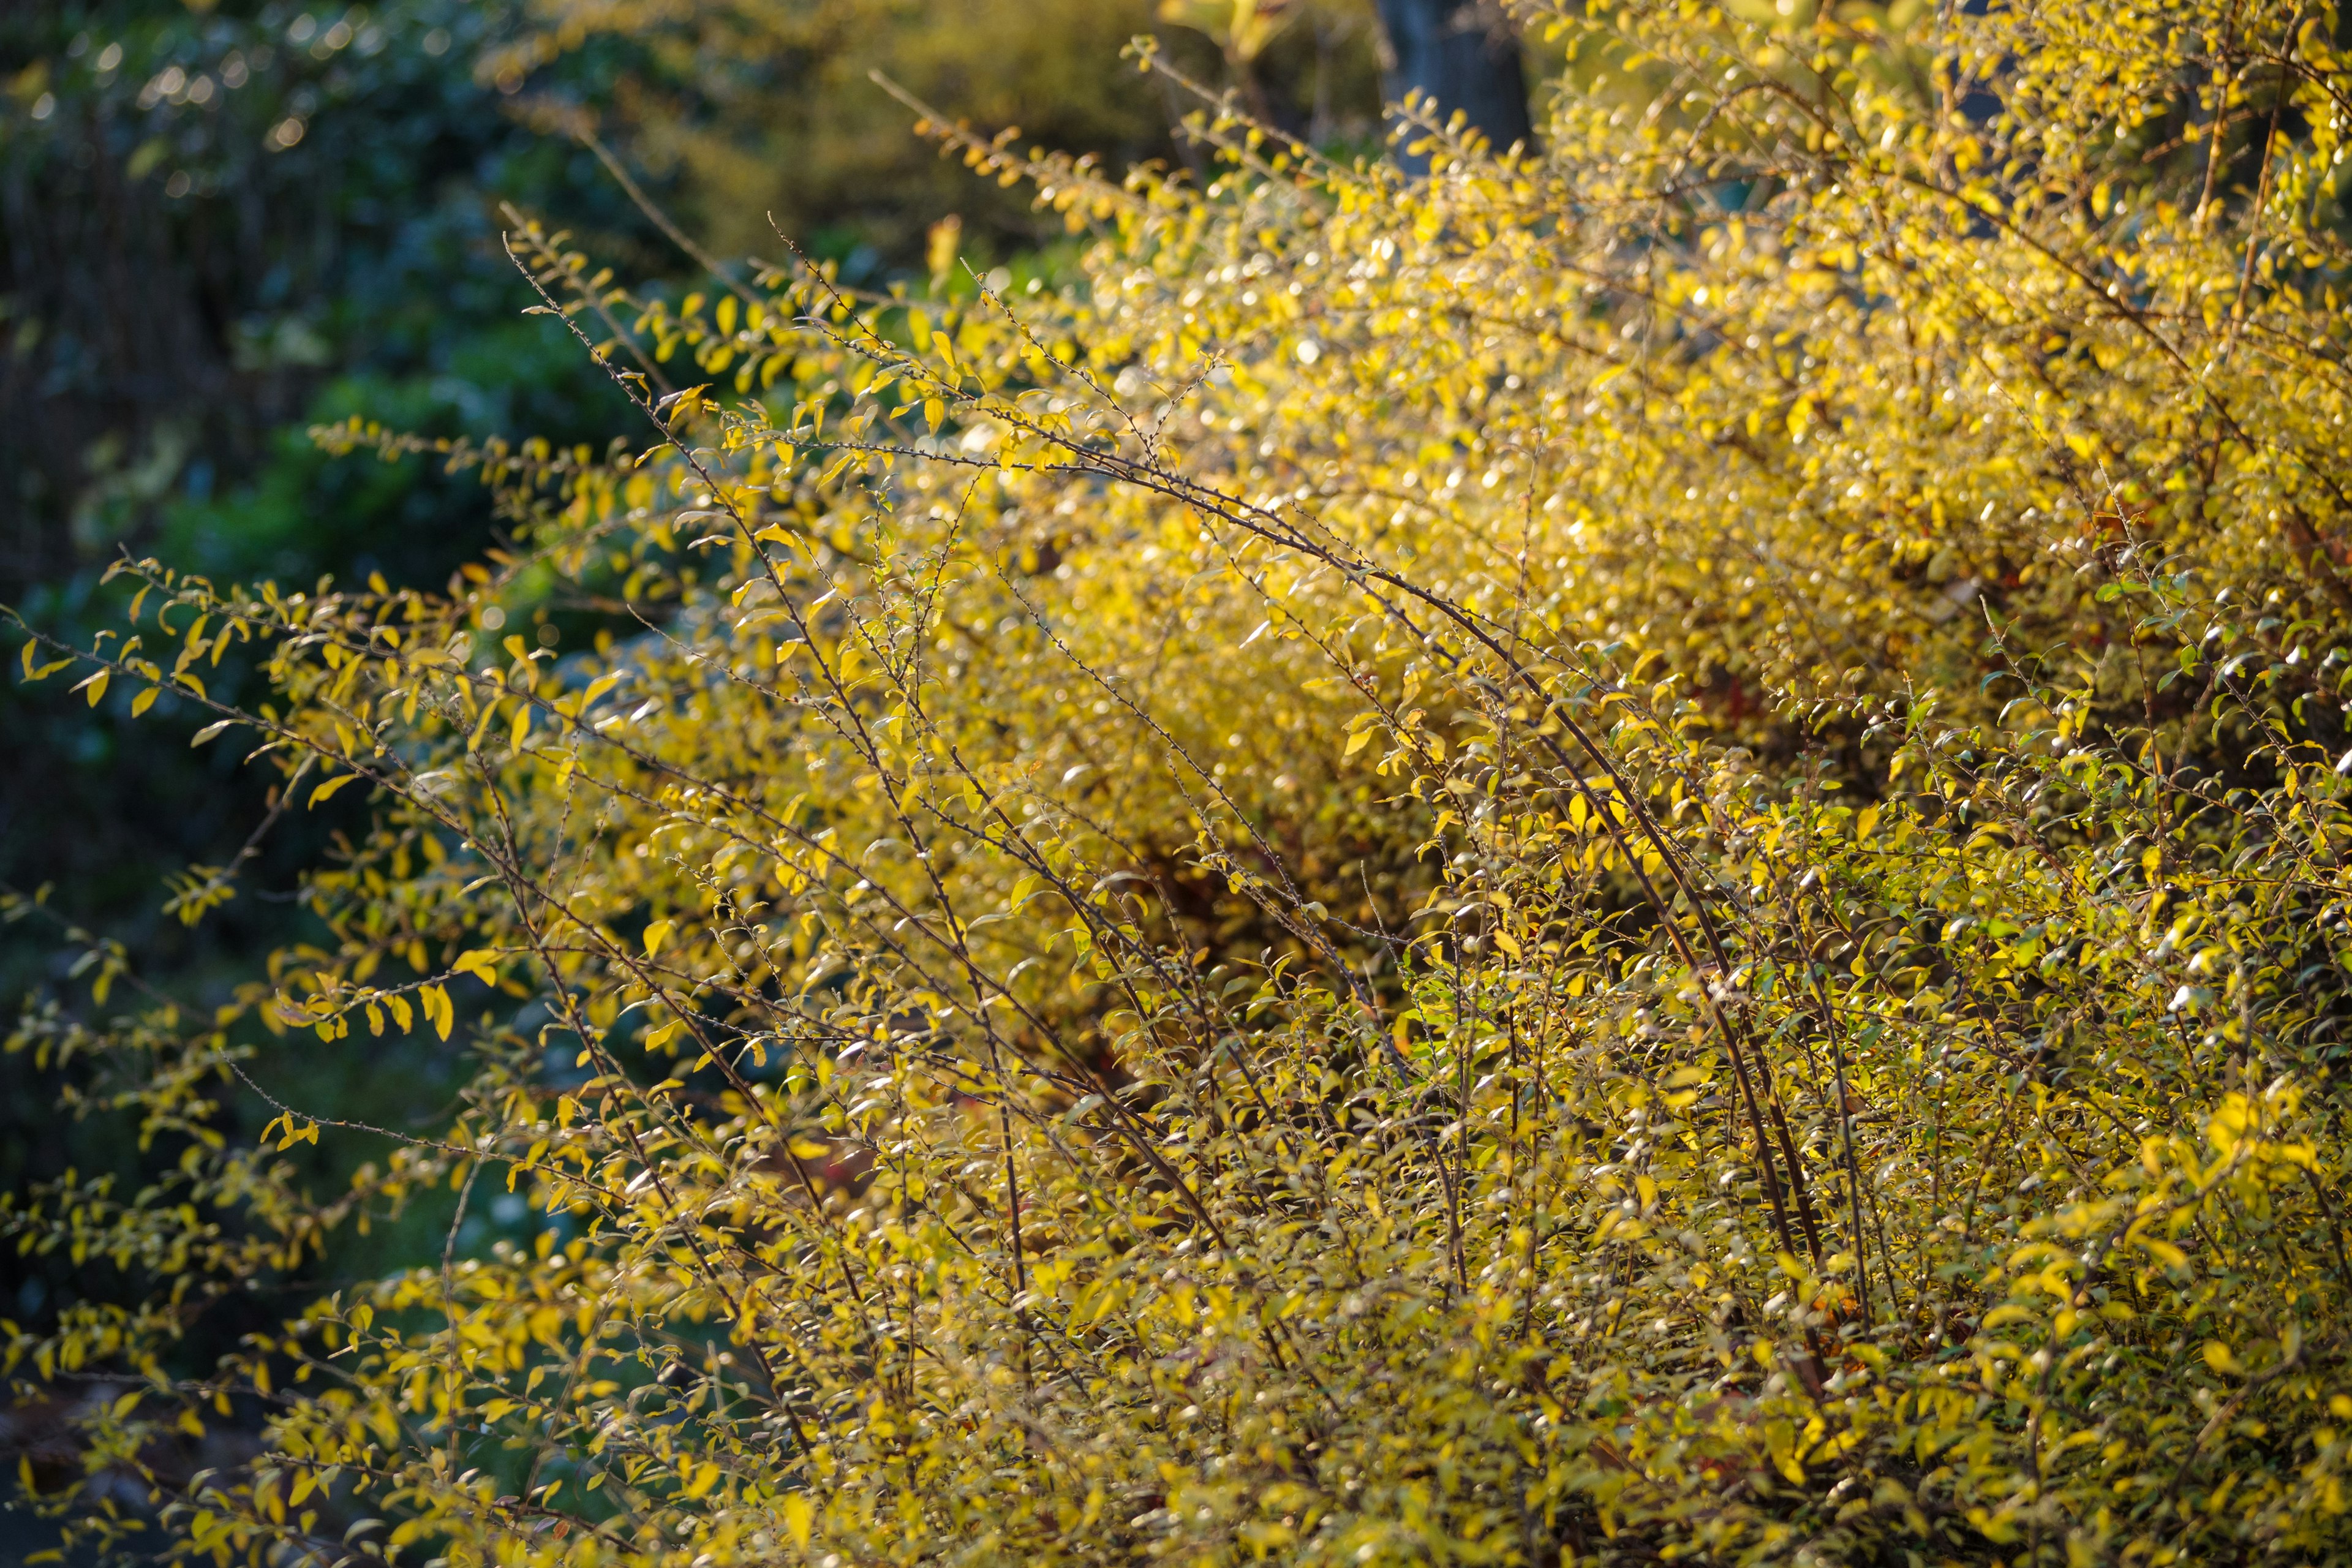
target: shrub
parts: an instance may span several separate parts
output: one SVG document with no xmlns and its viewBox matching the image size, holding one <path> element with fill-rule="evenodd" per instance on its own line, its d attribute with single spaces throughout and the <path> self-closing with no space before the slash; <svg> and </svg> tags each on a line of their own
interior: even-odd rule
<svg viewBox="0 0 2352 1568">
<path fill-rule="evenodd" d="M 2335 185 L 2347 75 L 2329 11 L 2228 5 L 1813 13 L 1643 5 L 1549 18 L 1570 52 L 1539 150 L 1497 159 L 1431 126 L 1432 175 L 1347 165 L 1211 112 L 1218 176 L 1125 180 L 943 132 L 982 174 L 1025 180 L 1086 241 L 1074 282 L 861 295 L 807 268 L 669 308 L 614 291 L 554 236 L 516 237 L 541 302 L 657 428 L 635 453 L 436 446 L 490 481 L 517 538 L 447 590 L 224 588 L 141 562 L 135 627 L 80 658 L 89 695 L 203 704 L 207 651 L 249 638 L 271 673 L 270 703 L 216 714 L 304 802 L 365 790 L 372 826 L 303 884 L 322 932 L 215 1013 L 142 996 L 102 1022 L 128 960 L 94 945 L 90 1006 L 36 1006 L 12 1041 L 179 1159 L 143 1193 L 77 1179 L 10 1200 L 19 1245 L 76 1248 L 134 1282 L 15 1338 L 12 1365 L 104 1389 L 79 1406 L 90 1529 L 173 1558 L 492 1562 L 2179 1562 L 2341 1554 L 2348 1385 L 2343 1051 L 2345 247 Z M 281 1103 L 261 1147 L 220 1133 L 232 1095 L 270 1095 L 274 1059 L 425 1029 L 463 1051 L 465 1092 L 430 1134 Z M 410 1268 L 331 1278 L 340 1236 L 450 1190 L 461 1214 L 514 1196 L 508 1237 Z M 176 1366 L 175 1340 L 215 1304 L 263 1289 L 304 1300 L 219 1367 Z M 320 1138 L 374 1152 L 344 1191 L 312 1192 L 288 1156 Z M 397 458 L 425 445 L 354 425 L 323 437 Z"/>
</svg>

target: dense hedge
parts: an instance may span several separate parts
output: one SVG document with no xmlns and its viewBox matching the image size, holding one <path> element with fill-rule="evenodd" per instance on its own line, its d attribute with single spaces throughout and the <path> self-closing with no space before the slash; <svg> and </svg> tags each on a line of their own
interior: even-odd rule
<svg viewBox="0 0 2352 1568">
<path fill-rule="evenodd" d="M 1820 13 L 1659 5 L 1538 17 L 1570 50 L 1538 148 L 1499 157 L 1430 128 L 1430 177 L 1339 163 L 1210 108 L 1213 180 L 1099 172 L 942 129 L 981 174 L 1026 181 L 1084 243 L 1081 282 L 863 294 L 807 266 L 667 305 L 534 229 L 514 242 L 545 303 L 645 420 L 635 452 L 429 442 L 352 423 L 322 440 L 482 472 L 522 541 L 434 593 L 225 587 L 141 562 L 133 624 L 97 649 L 27 648 L 100 700 L 208 706 L 207 662 L 234 638 L 267 664 L 270 700 L 215 716 L 295 803 L 365 792 L 370 825 L 304 883 L 321 931 L 213 1016 L 139 992 L 126 954 L 93 945 L 90 1005 L 36 1011 L 15 1036 L 89 1110 L 133 1108 L 178 1172 L 142 1194 L 76 1178 L 7 1200 L 12 1235 L 111 1259 L 140 1286 L 13 1342 L 19 1375 L 102 1386 L 80 1409 L 95 1530 L 183 1559 L 483 1563 L 2328 1561 L 2346 1550 L 2345 934 L 2346 258 L 2336 175 L 2351 84 L 2331 12 L 2254 5 Z M 313 1269 L 330 1238 L 446 1188 L 527 1217 L 515 1239 L 420 1268 L 318 1281 L 313 1304 L 215 1369 L 179 1368 L 172 1347 L 210 1303 Z M 468 1075 L 447 1122 L 424 1131 L 287 1103 L 261 1149 L 213 1134 L 215 1097 L 392 1034 L 446 1040 Z M 284 1155 L 314 1138 L 371 1152 L 348 1193 L 306 1190 Z M 592 653 L 537 647 L 531 612 L 600 618 Z"/>
</svg>

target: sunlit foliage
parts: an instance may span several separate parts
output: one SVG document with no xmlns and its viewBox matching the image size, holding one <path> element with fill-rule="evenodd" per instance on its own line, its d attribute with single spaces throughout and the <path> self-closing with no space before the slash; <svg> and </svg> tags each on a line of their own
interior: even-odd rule
<svg viewBox="0 0 2352 1568">
<path fill-rule="evenodd" d="M 548 322 L 605 361 L 647 431 L 629 450 L 436 447 L 491 483 L 517 541 L 435 594 L 372 585 L 226 588 L 140 562 L 133 622 L 98 647 L 24 653 L 97 701 L 207 705 L 205 669 L 233 638 L 268 662 L 272 698 L 207 730 L 277 771 L 288 809 L 366 791 L 373 826 L 304 884 L 320 933 L 215 1014 L 138 993 L 128 954 L 89 943 L 89 1002 L 28 1014 L 11 1044 L 56 1067 L 78 1112 L 126 1109 L 180 1164 L 145 1193 L 78 1178 L 7 1200 L 13 1237 L 112 1260 L 136 1287 L 16 1335 L 10 1363 L 41 1389 L 77 1387 L 93 1528 L 171 1560 L 493 1563 L 1920 1562 L 2327 1561 L 2345 1552 L 2352 1349 L 2343 1133 L 2347 386 L 2338 170 L 2352 84 L 2330 11 L 2257 4 L 1822 13 L 1799 5 L 1538 16 L 1569 54 L 1538 149 L 1507 162 L 1444 139 L 1421 183 L 1210 116 L 1215 177 L 1126 179 L 940 131 L 982 174 L 1021 181 L 1084 242 L 1081 280 L 865 295 L 807 266 L 664 306 L 536 229 L 513 239 Z M 175 1363 L 185 1325 L 257 1280 L 311 1279 L 336 1236 L 443 1192 L 529 1205 L 520 1235 L 386 1277 L 337 1279 L 218 1368 Z M 426 1031 L 469 1065 L 448 1123 L 423 1132 L 286 1104 L 258 1149 L 213 1130 L 221 1096 L 271 1093 L 274 1061 Z M 368 1152 L 349 1192 L 305 1191 L 285 1160 L 298 1139 Z M 321 437 L 400 461 L 435 446 L 357 425 Z M 187 919 L 237 893 L 233 867 L 176 890 Z M 545 647 L 557 616 L 602 618 L 593 653 Z"/>
</svg>

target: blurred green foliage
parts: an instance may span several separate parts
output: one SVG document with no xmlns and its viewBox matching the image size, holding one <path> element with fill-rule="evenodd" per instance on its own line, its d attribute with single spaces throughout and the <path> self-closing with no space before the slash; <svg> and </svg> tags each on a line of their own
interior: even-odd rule
<svg viewBox="0 0 2352 1568">
<path fill-rule="evenodd" d="M 498 6 L 426 0 L 354 8 L 116 1 L 8 9 L 0 21 L 0 595 L 55 631 L 83 635 L 116 606 L 97 574 L 121 550 L 159 548 L 213 577 L 436 579 L 482 542 L 489 513 L 475 488 L 420 466 L 333 461 L 311 446 L 307 426 L 359 412 L 449 436 L 528 428 L 574 440 L 608 437 L 618 420 L 599 378 L 517 312 L 520 285 L 498 246 L 504 203 L 557 213 L 642 267 L 666 265 L 658 235 L 586 153 L 517 121 L 471 63 L 513 20 Z M 307 858 L 331 850 L 334 814 L 281 818 L 247 869 L 249 891 L 199 929 L 165 914 L 166 878 L 192 864 L 225 864 L 268 810 L 266 792 L 227 751 L 188 751 L 193 721 L 159 726 L 9 681 L 0 696 L 0 884 L 53 890 L 50 908 L 137 946 L 162 984 L 202 1002 L 240 956 L 302 935 L 297 906 L 272 894 Z M 107 1125 L 73 1131 L 23 1089 L 24 1062 L 0 1063 L 0 1170 L 11 1183 L 72 1165 L 131 1173 L 138 1159 Z M 448 1062 L 417 1056 L 299 1062 L 307 1090 L 398 1119 L 432 1110 L 447 1093 Z M 37 1321 L 67 1297 L 105 1292 L 105 1274 L 62 1258 L 11 1259 L 0 1275 L 0 1314 Z M 38 920 L 0 931 L 0 988 L 13 1001 L 60 982 L 53 933 Z M 404 1256 L 438 1244 L 429 1216 L 371 1245 Z M 217 674 L 220 690 L 247 690 L 251 672 L 231 657 Z M 565 66 L 583 80 L 610 63 L 585 53 Z M 213 1326 L 225 1343 L 248 1325 L 234 1311 Z"/>
<path fill-rule="evenodd" d="M 305 426 L 362 408 L 447 435 L 527 427 L 572 440 L 610 435 L 615 416 L 594 379 L 516 315 L 517 280 L 497 247 L 502 202 L 562 212 L 621 251 L 652 264 L 651 229 L 583 151 L 550 142 L 503 114 L 467 63 L 503 25 L 498 8 L 426 0 L 329 15 L 278 5 L 194 10 L 152 1 L 12 13 L 0 30 L 11 98 L 0 131 L 0 288 L 9 340 L 0 368 L 0 455 L 9 477 L 0 507 L 0 595 L 61 628 L 88 618 L 97 570 L 121 549 L 163 544 L 193 568 L 226 580 L 260 573 L 305 581 L 325 572 L 431 579 L 480 541 L 485 511 L 475 493 L 425 470 L 332 463 L 310 447 Z M 170 861 L 215 856 L 244 834 L 249 803 L 226 763 L 184 761 L 183 736 L 133 740 L 109 717 L 11 690 L 0 698 L 0 723 L 18 741 L 0 762 L 0 879 L 71 888 L 78 914 L 162 945 L 168 971 L 199 961 L 156 915 L 158 877 Z M 72 834 L 57 834 L 36 803 L 65 784 L 84 805 Z M 147 828 L 158 794 L 192 803 L 160 837 Z M 238 948 L 259 933 L 233 918 L 213 942 Z M 29 977 L 15 954 L 0 969 L 13 990 Z"/>
</svg>

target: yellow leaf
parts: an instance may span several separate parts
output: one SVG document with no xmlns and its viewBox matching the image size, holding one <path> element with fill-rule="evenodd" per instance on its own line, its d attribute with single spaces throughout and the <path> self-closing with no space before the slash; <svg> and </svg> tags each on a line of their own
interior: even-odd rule
<svg viewBox="0 0 2352 1568">
<path fill-rule="evenodd" d="M 438 985 L 429 985 L 420 989 L 419 997 L 427 1021 L 434 1026 L 439 1038 L 445 1040 L 448 1039 L 454 1022 L 454 1009 L 445 989 Z"/>
<path fill-rule="evenodd" d="M 1351 735 L 1343 752 L 1343 757 L 1351 756 L 1369 743 L 1371 737 L 1371 731 L 1368 728 L 1357 731 Z"/>
<path fill-rule="evenodd" d="M 810 1542 L 815 1513 L 815 1503 L 807 1491 L 795 1491 L 785 1494 L 781 1502 L 781 1508 L 786 1528 L 796 1547 L 805 1550 Z"/>
<path fill-rule="evenodd" d="M 313 790 L 309 797 L 308 807 L 314 808 L 335 793 L 362 776 L 357 773 L 344 773 L 325 781 Z"/>
<path fill-rule="evenodd" d="M 141 716 L 153 704 L 160 691 L 159 687 L 150 687 L 134 696 L 131 705 L 131 712 L 133 718 Z"/>
<path fill-rule="evenodd" d="M 656 921 L 647 926 L 644 935 L 645 950 L 648 957 L 656 956 L 673 930 L 674 922 L 668 920 Z"/>
</svg>

